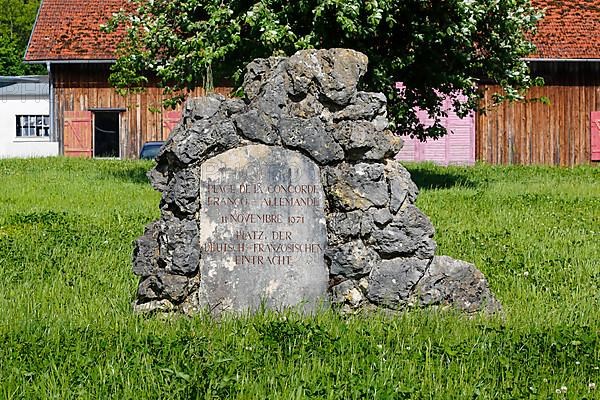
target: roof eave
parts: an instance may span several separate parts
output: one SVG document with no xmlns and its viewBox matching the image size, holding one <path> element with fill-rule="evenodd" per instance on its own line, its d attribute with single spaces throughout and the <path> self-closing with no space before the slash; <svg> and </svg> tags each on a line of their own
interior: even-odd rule
<svg viewBox="0 0 600 400">
<path fill-rule="evenodd" d="M 40 60 L 24 60 L 25 63 L 30 64 L 80 64 L 114 64 L 116 61 L 116 59 L 56 59 L 42 59 Z"/>
<path fill-rule="evenodd" d="M 523 58 L 522 60 L 524 61 L 537 62 L 600 62 L 600 58 Z"/>
<path fill-rule="evenodd" d="M 25 59 L 27 58 L 27 54 L 29 50 L 32 38 L 36 29 L 41 10 L 43 6 L 44 0 L 41 0 L 40 5 L 37 11 L 36 18 L 32 29 L 28 41 L 24 56 L 23 55 L 23 59 L 26 63 Z"/>
</svg>

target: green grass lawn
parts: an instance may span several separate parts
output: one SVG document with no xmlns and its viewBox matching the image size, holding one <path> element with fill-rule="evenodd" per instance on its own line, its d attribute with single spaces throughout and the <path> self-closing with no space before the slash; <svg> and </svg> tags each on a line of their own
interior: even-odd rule
<svg viewBox="0 0 600 400">
<path fill-rule="evenodd" d="M 213 399 L 217 398 L 264 399 L 433 399 L 561 399 L 600 399 L 600 389 L 590 389 L 592 382 L 600 387 L 600 168 L 505 168 L 480 165 L 472 168 L 443 168 L 426 165 L 408 166 L 422 192 L 417 203 L 432 219 L 437 231 L 438 253 L 474 262 L 485 273 L 505 312 L 495 317 L 468 317 L 449 311 L 415 310 L 394 316 L 383 314 L 341 317 L 330 311 L 310 318 L 263 313 L 250 317 L 217 321 L 207 317 L 143 318 L 130 312 L 138 280 L 131 274 L 132 241 L 142 233 L 145 224 L 158 217 L 159 195 L 146 183 L 145 172 L 152 164 L 145 162 L 52 159 L 0 161 L 0 399 Z"/>
</svg>

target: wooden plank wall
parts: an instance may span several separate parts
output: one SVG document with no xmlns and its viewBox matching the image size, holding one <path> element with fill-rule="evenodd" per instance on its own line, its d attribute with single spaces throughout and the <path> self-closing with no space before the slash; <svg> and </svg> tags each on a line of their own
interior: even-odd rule
<svg viewBox="0 0 600 400">
<path fill-rule="evenodd" d="M 573 63 L 567 62 L 557 63 L 545 62 L 532 65 L 532 70 L 536 75 L 544 77 L 547 85 L 531 89 L 527 97 L 531 99 L 547 97 L 551 104 L 544 104 L 540 102 L 506 103 L 484 114 L 478 114 L 476 122 L 476 159 L 493 164 L 538 164 L 571 166 L 590 163 L 591 152 L 590 143 L 590 112 L 600 110 L 600 63 Z M 492 105 L 492 94 L 499 91 L 500 87 L 496 85 L 483 85 L 485 106 Z"/>
<path fill-rule="evenodd" d="M 52 64 L 52 73 L 55 96 L 55 117 L 54 124 L 56 138 L 62 147 L 64 120 L 64 111 L 85 111 L 96 108 L 122 108 L 121 117 L 120 147 L 122 158 L 136 158 L 143 143 L 149 141 L 166 140 L 169 133 L 163 126 L 163 111 L 169 111 L 162 108 L 163 95 L 161 89 L 156 87 L 150 87 L 141 93 L 129 95 L 125 97 L 118 94 L 108 83 L 109 69 L 109 64 Z M 203 88 L 198 88 L 190 95 L 194 97 L 205 95 Z M 225 95 L 230 92 L 230 88 L 217 88 L 216 91 Z"/>
</svg>

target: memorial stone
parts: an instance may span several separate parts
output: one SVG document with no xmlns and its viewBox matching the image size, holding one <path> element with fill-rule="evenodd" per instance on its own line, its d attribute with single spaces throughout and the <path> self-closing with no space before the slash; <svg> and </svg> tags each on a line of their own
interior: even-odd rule
<svg viewBox="0 0 600 400">
<path fill-rule="evenodd" d="M 300 305 L 305 309 L 313 309 L 327 298 L 328 273 L 324 258 L 327 241 L 326 223 L 324 211 L 325 199 L 318 166 L 307 157 L 297 152 L 281 148 L 262 145 L 251 145 L 227 151 L 204 162 L 201 167 L 200 188 L 201 209 L 199 218 L 201 257 L 199 275 L 203 277 L 204 297 L 201 301 L 216 311 L 231 310 L 241 311 L 257 309 L 262 305 L 272 308 Z"/>
<path fill-rule="evenodd" d="M 435 254 L 434 226 L 415 204 L 418 191 L 407 170 L 394 158 L 403 142 L 387 128 L 386 100 L 384 95 L 359 91 L 357 86 L 368 65 L 366 56 L 350 49 L 302 50 L 288 58 L 257 59 L 248 65 L 243 87 L 244 99 L 229 99 L 217 94 L 187 101 L 182 119 L 158 154 L 156 167 L 149 173 L 151 184 L 162 193 L 160 219 L 148 225 L 143 236 L 137 240 L 133 256 L 133 272 L 141 278 L 134 307 L 137 312 L 178 311 L 190 314 L 208 310 L 214 314 L 229 312 L 242 313 L 264 307 L 275 309 L 297 307 L 308 313 L 329 302 L 345 313 L 377 307 L 399 310 L 411 306 L 455 307 L 466 312 L 494 312 L 500 309 L 483 275 L 472 264 Z"/>
</svg>

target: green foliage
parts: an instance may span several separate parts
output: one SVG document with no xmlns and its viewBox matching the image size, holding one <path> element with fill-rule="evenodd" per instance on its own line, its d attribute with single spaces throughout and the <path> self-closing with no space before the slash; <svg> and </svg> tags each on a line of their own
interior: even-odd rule
<svg viewBox="0 0 600 400">
<path fill-rule="evenodd" d="M 413 165 L 408 167 L 422 191 L 417 205 L 433 219 L 440 253 L 475 262 L 482 269 L 505 309 L 499 317 L 467 317 L 450 311 L 418 310 L 391 315 L 381 313 L 343 317 L 327 311 L 310 317 L 264 312 L 253 316 L 215 320 L 206 316 L 161 318 L 133 316 L 131 308 L 138 280 L 131 273 L 132 241 L 142 233 L 144 225 L 157 218 L 160 194 L 152 190 L 145 175 L 152 162 L 60 159 L 0 160 L 0 398 L 5 399 L 335 399 L 497 399 L 548 398 L 596 399 L 599 393 L 588 386 L 600 383 L 600 247 L 600 169 L 591 166 L 572 169 L 541 167 L 495 167 L 480 165 L 471 168 Z"/>
<path fill-rule="evenodd" d="M 23 59 L 30 35 L 37 13 L 38 8 L 40 4 L 40 0 L 0 0 L 0 36 L 0 75 L 17 75 L 46 74 L 45 66 L 25 64 Z"/>
<path fill-rule="evenodd" d="M 167 93 L 177 93 L 173 100 L 181 101 L 183 92 L 198 85 L 210 86 L 214 75 L 215 81 L 232 80 L 239 85 L 244 65 L 255 58 L 294 53 L 297 49 L 343 47 L 356 49 L 368 55 L 371 67 L 364 83 L 366 89 L 385 92 L 392 121 L 400 132 L 411 134 L 421 138 L 442 136 L 445 132 L 440 120 L 446 115 L 441 103 L 446 95 L 459 95 L 453 106 L 460 116 L 477 109 L 481 95 L 476 85 L 481 79 L 497 81 L 503 86 L 503 93 L 497 97 L 498 101 L 523 99 L 525 90 L 538 82 L 530 77 L 527 65 L 522 59 L 533 51 L 534 47 L 527 38 L 533 33 L 540 15 L 531 6 L 529 0 L 456 0 L 446 1 L 406 0 L 302 0 L 298 1 L 264 0 L 259 2 L 203 0 L 184 0 L 176 2 L 165 0 L 130 0 L 133 13 L 121 13 L 112 20 L 107 29 L 125 26 L 128 32 L 111 77 L 112 84 L 122 89 L 143 87 L 149 75 L 156 75 Z M 418 121 L 413 107 L 425 108 L 435 120 L 435 124 L 426 130 Z M 394 86 L 399 80 L 405 83 L 406 89 L 400 92 Z"/>
<path fill-rule="evenodd" d="M 23 75 L 24 69 L 24 65 L 22 62 L 22 56 L 21 51 L 8 37 L 0 35 L 0 75 L 10 76 L 11 75 Z"/>
</svg>

